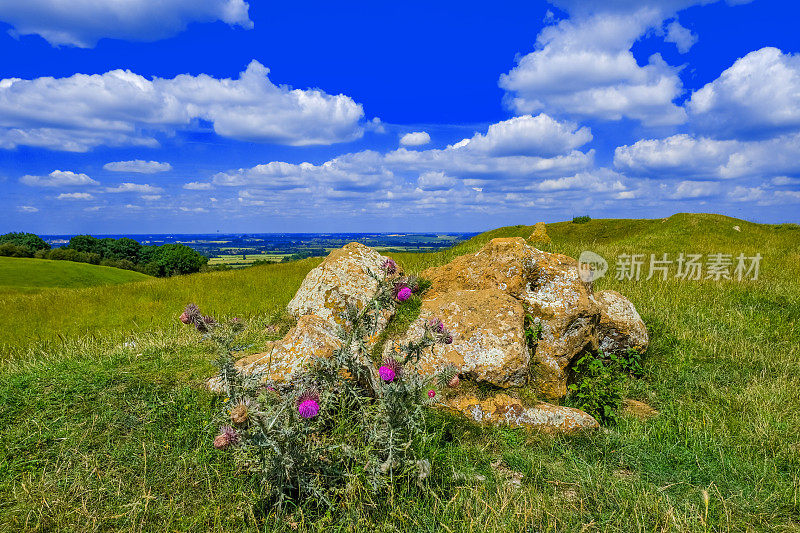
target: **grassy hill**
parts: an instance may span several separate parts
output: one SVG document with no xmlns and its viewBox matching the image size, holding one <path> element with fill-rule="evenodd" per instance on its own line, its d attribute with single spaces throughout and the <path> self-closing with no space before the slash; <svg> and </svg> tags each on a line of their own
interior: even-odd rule
<svg viewBox="0 0 800 533">
<path fill-rule="evenodd" d="M 79 288 L 118 284 L 151 279 L 150 277 L 140 273 L 116 268 L 66 261 L 60 261 L 24 258 L 0 257 L 0 296 L 12 293 L 35 293 L 50 288 Z"/>
<path fill-rule="evenodd" d="M 287 328 L 282 309 L 318 259 L 129 284 L 0 296 L 0 325 L 3 360 L 0 372 L 0 530 L 251 531 L 337 530 L 418 531 L 792 531 L 800 529 L 800 260 L 800 226 L 755 224 L 722 216 L 681 214 L 654 220 L 594 220 L 586 224 L 559 223 L 546 225 L 553 242 L 547 249 L 575 256 L 587 249 L 608 259 L 611 271 L 595 287 L 617 289 L 633 301 L 651 332 L 651 346 L 644 359 L 645 377 L 627 384 L 626 395 L 654 406 L 660 414 L 649 421 L 627 416 L 616 425 L 585 437 L 551 437 L 507 429 L 477 428 L 446 416 L 431 422 L 450 438 L 444 448 L 460 480 L 429 492 L 401 488 L 386 501 L 371 501 L 365 492 L 349 492 L 341 509 L 318 512 L 308 505 L 295 509 L 289 517 L 255 515 L 250 504 L 259 496 L 259 486 L 238 473 L 230 457 L 209 447 L 215 428 L 209 423 L 220 402 L 199 386 L 213 372 L 211 348 L 177 323 L 176 316 L 189 300 L 216 316 L 244 316 L 253 320 L 248 339 L 252 351 L 280 334 L 264 328 L 268 323 Z M 681 253 L 763 255 L 759 280 L 616 280 L 614 274 L 615 257 L 621 254 Z M 408 270 L 417 271 L 475 250 L 492 237 L 530 235 L 533 226 L 515 226 L 490 231 L 440 253 L 395 255 Z M 524 475 L 520 488 L 505 484 L 494 466 L 498 462 Z"/>
</svg>

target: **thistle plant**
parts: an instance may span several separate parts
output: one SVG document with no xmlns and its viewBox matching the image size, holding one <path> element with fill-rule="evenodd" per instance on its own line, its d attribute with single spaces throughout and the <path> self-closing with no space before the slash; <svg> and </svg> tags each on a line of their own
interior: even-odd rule
<svg viewBox="0 0 800 533">
<path fill-rule="evenodd" d="M 317 357 L 289 382 L 279 383 L 264 380 L 264 376 L 244 375 L 232 362 L 238 346 L 236 338 L 244 326 L 241 322 L 218 322 L 206 319 L 195 306 L 188 306 L 180 320 L 192 325 L 216 346 L 221 387 L 226 396 L 219 417 L 221 429 L 213 444 L 217 449 L 232 451 L 245 468 L 257 475 L 280 507 L 288 499 L 310 499 L 321 504 L 329 504 L 336 490 L 355 477 L 363 477 L 375 491 L 401 479 L 424 479 L 430 474 L 431 464 L 423 452 L 427 434 L 423 407 L 438 401 L 428 379 L 422 377 L 415 366 L 426 350 L 437 344 L 448 344 L 454 339 L 442 322 L 434 319 L 424 323 L 420 340 L 393 347 L 393 354 L 376 365 L 370 358 L 370 344 L 382 320 L 425 286 L 418 278 L 404 276 L 391 259 L 384 261 L 379 272 L 369 274 L 377 281 L 377 289 L 372 299 L 362 306 L 348 305 L 341 316 L 340 345 L 329 358 Z"/>
</svg>

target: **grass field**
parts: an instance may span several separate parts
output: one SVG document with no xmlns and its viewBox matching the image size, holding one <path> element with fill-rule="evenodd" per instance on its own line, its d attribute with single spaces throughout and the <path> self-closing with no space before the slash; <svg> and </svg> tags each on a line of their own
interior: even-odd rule
<svg viewBox="0 0 800 533">
<path fill-rule="evenodd" d="M 650 403 L 660 414 L 648 421 L 626 416 L 616 425 L 584 437 L 549 437 L 518 430 L 480 428 L 440 415 L 430 421 L 440 437 L 436 468 L 448 469 L 447 483 L 432 484 L 429 491 L 402 487 L 385 499 L 375 502 L 362 492 L 348 492 L 339 508 L 321 512 L 303 505 L 284 517 L 252 510 L 259 493 L 257 484 L 238 473 L 230 457 L 210 447 L 215 429 L 209 423 L 220 401 L 202 389 L 202 380 L 213 372 L 210 348 L 174 318 L 186 302 L 194 301 L 212 315 L 249 317 L 253 323 L 247 340 L 255 351 L 269 336 L 263 326 L 276 321 L 286 328 L 282 309 L 318 259 L 129 284 L 0 297 L 3 361 L 0 368 L 0 531 L 799 531 L 800 519 L 800 227 L 760 225 L 714 215 L 678 215 L 662 220 L 594 220 L 586 224 L 548 224 L 552 250 L 575 256 L 587 249 L 608 259 L 611 270 L 595 287 L 617 289 L 633 301 L 651 332 L 651 346 L 644 360 L 645 378 L 628 382 L 627 396 Z M 614 259 L 622 254 L 762 254 L 758 281 L 615 280 Z M 517 226 L 490 231 L 440 253 L 396 255 L 408 270 L 418 271 L 476 249 L 493 236 L 529 236 L 532 226 Z M 524 475 L 520 488 L 504 483 L 496 461 Z"/>
<path fill-rule="evenodd" d="M 258 260 L 270 261 L 275 262 L 280 262 L 283 258 L 292 254 L 260 254 L 243 254 L 219 256 L 213 257 L 209 260 L 208 264 L 213 266 L 214 265 L 226 264 L 232 267 L 241 267 L 248 266 Z"/>
<path fill-rule="evenodd" d="M 12 293 L 33 293 L 52 288 L 79 288 L 118 284 L 151 279 L 149 276 L 136 272 L 109 267 L 65 261 L 59 261 L 23 258 L 0 257 L 0 296 Z"/>
</svg>

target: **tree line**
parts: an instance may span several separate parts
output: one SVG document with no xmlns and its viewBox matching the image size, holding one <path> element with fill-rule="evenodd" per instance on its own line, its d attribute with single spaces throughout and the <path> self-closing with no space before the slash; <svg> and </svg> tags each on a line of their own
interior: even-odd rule
<svg viewBox="0 0 800 533">
<path fill-rule="evenodd" d="M 0 256 L 24 257 L 81 262 L 138 271 L 151 276 L 161 277 L 198 272 L 207 264 L 208 259 L 193 249 L 182 244 L 172 243 L 156 246 L 145 246 L 131 238 L 98 238 L 88 235 L 73 236 L 65 247 L 53 248 L 39 236 L 31 233 L 14 233 L 0 234 Z"/>
</svg>

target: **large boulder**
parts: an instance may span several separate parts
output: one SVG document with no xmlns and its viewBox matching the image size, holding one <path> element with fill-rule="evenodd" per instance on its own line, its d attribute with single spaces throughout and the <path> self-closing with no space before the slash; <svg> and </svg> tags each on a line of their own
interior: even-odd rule
<svg viewBox="0 0 800 533">
<path fill-rule="evenodd" d="M 562 398 L 567 392 L 568 368 L 583 351 L 598 349 L 596 329 L 599 319 L 599 310 L 591 295 L 591 287 L 580 279 L 577 261 L 564 255 L 547 253 L 530 246 L 521 238 L 498 238 L 492 240 L 475 253 L 458 257 L 446 265 L 427 269 L 421 275 L 431 280 L 432 285 L 423 302 L 424 309 L 428 301 L 456 291 L 463 296 L 470 297 L 478 291 L 491 290 L 503 292 L 522 305 L 522 319 L 527 311 L 541 329 L 541 336 L 531 357 L 537 379 L 535 385 L 540 393 L 549 398 Z M 509 360 L 518 362 L 520 366 L 507 372 L 514 381 L 492 383 L 505 387 L 517 384 L 517 377 L 527 375 L 529 357 L 519 358 L 512 356 Z M 460 334 L 459 328 L 447 322 L 444 317 L 440 317 L 448 327 L 452 327 L 455 338 Z M 517 342 L 524 346 L 524 335 L 520 335 Z"/>
<path fill-rule="evenodd" d="M 649 338 L 646 326 L 632 303 L 618 292 L 611 290 L 605 290 L 594 293 L 594 298 L 598 305 L 600 312 L 600 319 L 598 328 L 599 348 L 606 353 L 621 353 L 631 348 L 644 353 L 649 343 Z"/>
<path fill-rule="evenodd" d="M 373 276 L 379 276 L 382 262 L 386 259 L 374 250 L 362 244 L 353 242 L 340 249 L 332 251 L 321 264 L 308 273 L 294 297 L 287 306 L 288 313 L 296 318 L 310 314 L 338 324 L 342 323 L 342 315 L 348 304 L 362 308 L 376 293 L 379 281 Z M 391 317 L 385 315 L 384 322 Z"/>
<path fill-rule="evenodd" d="M 524 385 L 527 379 L 529 356 L 523 332 L 524 310 L 520 301 L 497 289 L 485 289 L 476 291 L 456 290 L 436 294 L 423 300 L 419 319 L 411 325 L 404 336 L 398 341 L 400 345 L 422 338 L 425 321 L 438 318 L 446 325 L 453 338 L 452 344 L 435 345 L 424 352 L 418 364 L 418 370 L 424 375 L 434 375 L 449 365 L 454 365 L 463 376 L 503 387 Z M 385 355 L 391 355 L 395 343 L 387 343 Z"/>
<path fill-rule="evenodd" d="M 463 255 L 442 266 L 429 268 L 422 272 L 421 276 L 431 281 L 431 287 L 425 295 L 426 299 L 435 297 L 439 294 L 456 290 L 465 290 L 470 291 L 490 289 L 497 289 L 519 299 L 525 294 L 531 277 L 536 274 L 534 254 L 535 248 L 528 246 L 522 238 L 497 238 L 492 240 L 475 253 Z"/>
<path fill-rule="evenodd" d="M 498 425 L 522 426 L 531 427 L 547 433 L 569 433 L 598 428 L 599 424 L 592 416 L 580 410 L 564 406 L 558 406 L 543 402 L 526 408 L 520 400 L 501 393 L 482 400 L 471 394 L 467 394 L 456 397 L 448 401 L 445 407 L 451 410 L 458 412 L 479 423 Z"/>
</svg>

